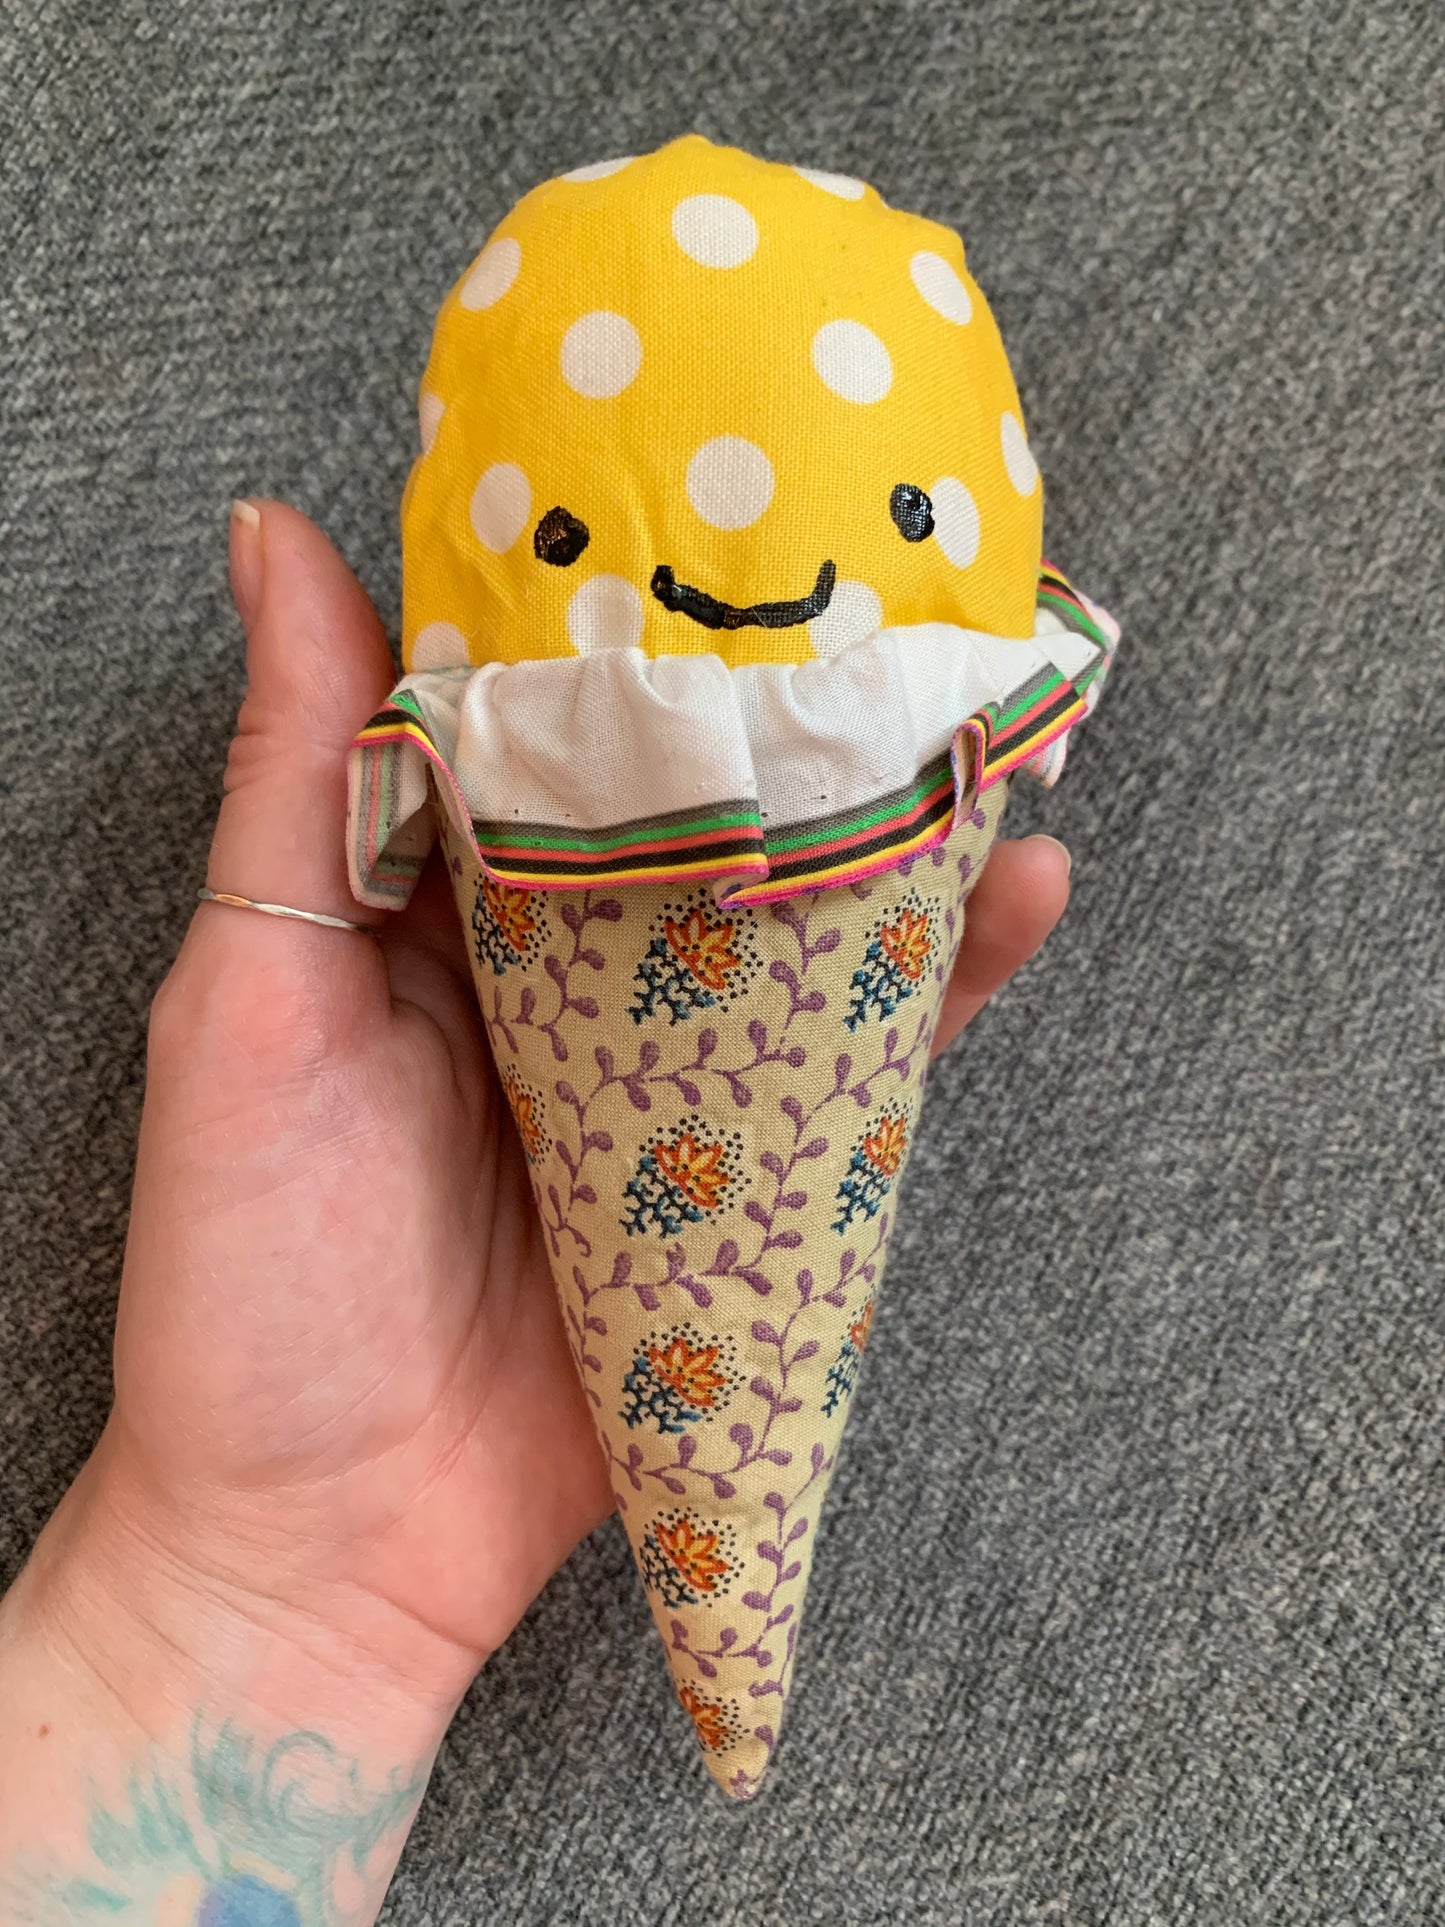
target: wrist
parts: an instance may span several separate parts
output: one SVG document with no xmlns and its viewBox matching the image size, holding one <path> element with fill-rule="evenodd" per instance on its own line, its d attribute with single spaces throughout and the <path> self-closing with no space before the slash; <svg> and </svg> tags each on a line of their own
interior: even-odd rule
<svg viewBox="0 0 1445 1927">
<path fill-rule="evenodd" d="M 148 1490 L 109 1431 L 52 1518 L 6 1608 L 25 1633 L 70 1669 L 88 1674 L 111 1705 L 153 1740 L 171 1737 L 198 1717 L 246 1720 L 261 1730 L 316 1729 L 349 1754 L 390 1759 L 429 1759 L 484 1656 L 458 1646 L 383 1599 L 319 1569 L 276 1534 L 240 1529 L 235 1521 L 179 1520 L 164 1500 Z"/>
<path fill-rule="evenodd" d="M 461 1678 L 411 1646 L 412 1666 L 400 1666 L 403 1640 L 380 1629 L 377 1617 L 319 1589 L 313 1611 L 300 1610 L 271 1566 L 199 1533 L 164 1530 L 174 1524 L 119 1478 L 108 1446 L 101 1448 L 72 1487 L 0 1610 L 0 1918 L 56 1927 L 113 1919 L 315 1927 L 325 1920 L 373 1920 L 412 1821 Z"/>
</svg>

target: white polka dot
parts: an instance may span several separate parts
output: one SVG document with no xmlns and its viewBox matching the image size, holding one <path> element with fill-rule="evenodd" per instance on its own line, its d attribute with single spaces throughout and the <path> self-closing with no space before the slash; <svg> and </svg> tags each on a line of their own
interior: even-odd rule
<svg viewBox="0 0 1445 1927">
<path fill-rule="evenodd" d="M 581 317 L 567 329 L 561 344 L 561 371 L 570 388 L 583 396 L 599 399 L 613 397 L 629 385 L 639 370 L 643 348 L 636 327 L 621 315 L 601 309 Z"/>
<path fill-rule="evenodd" d="M 837 173 L 798 167 L 794 170 L 806 181 L 828 193 L 847 200 L 859 200 L 865 192 L 865 184 L 858 179 Z"/>
<path fill-rule="evenodd" d="M 758 519 L 768 507 L 774 491 L 774 473 L 767 455 L 754 443 L 736 436 L 720 436 L 700 445 L 689 462 L 686 478 L 687 495 L 695 511 L 709 525 L 726 531 L 746 527 Z"/>
<path fill-rule="evenodd" d="M 411 645 L 410 664 L 412 672 L 430 671 L 465 664 L 470 661 L 467 640 L 458 627 L 448 622 L 438 621 L 426 625 L 417 633 Z"/>
<path fill-rule="evenodd" d="M 934 482 L 930 491 L 936 540 L 947 560 L 960 570 L 969 567 L 977 556 L 980 539 L 980 519 L 974 499 L 962 481 L 945 475 Z"/>
<path fill-rule="evenodd" d="M 429 391 L 425 391 L 419 396 L 418 411 L 421 446 L 423 453 L 429 453 L 434 443 L 444 412 L 444 405 L 440 397 Z"/>
<path fill-rule="evenodd" d="M 633 156 L 624 156 L 604 160 L 580 166 L 563 174 L 560 178 L 569 183 L 588 183 L 608 177 L 630 164 Z"/>
<path fill-rule="evenodd" d="M 513 545 L 530 519 L 531 493 L 527 477 L 520 467 L 511 463 L 496 463 L 487 468 L 474 489 L 470 505 L 470 516 L 473 529 L 484 546 L 493 552 L 502 553 Z"/>
<path fill-rule="evenodd" d="M 708 194 L 685 198 L 674 208 L 671 224 L 674 239 L 686 254 L 698 264 L 713 268 L 732 268 L 744 264 L 756 250 L 759 230 L 751 213 L 737 201 L 727 197 Z"/>
<path fill-rule="evenodd" d="M 462 284 L 458 297 L 462 307 L 470 311 L 478 311 L 489 307 L 506 294 L 516 280 L 521 261 L 521 250 L 517 241 L 509 237 L 489 243 L 477 259 Z"/>
<path fill-rule="evenodd" d="M 1038 468 L 1027 441 L 1023 427 L 1016 416 L 1006 411 L 1001 418 L 1000 430 L 1003 458 L 1010 482 L 1020 495 L 1026 497 L 1033 493 L 1038 481 Z"/>
<path fill-rule="evenodd" d="M 643 627 L 643 604 L 637 589 L 623 577 L 599 573 L 583 583 L 575 592 L 568 603 L 566 620 L 570 640 L 579 654 L 586 655 L 605 649 L 637 647 Z"/>
<path fill-rule="evenodd" d="M 910 272 L 915 288 L 926 303 L 945 319 L 960 325 L 965 324 L 972 318 L 972 304 L 967 288 L 951 264 L 939 254 L 929 251 L 919 251 L 910 260 Z"/>
<path fill-rule="evenodd" d="M 836 583 L 827 609 L 808 623 L 809 637 L 818 656 L 831 656 L 874 633 L 882 624 L 882 604 L 877 594 L 866 582 L 845 580 Z"/>
<path fill-rule="evenodd" d="M 874 403 L 888 395 L 892 380 L 892 365 L 886 346 L 869 328 L 854 320 L 833 320 L 820 327 L 812 339 L 813 366 L 827 387 L 840 398 L 854 403 Z"/>
</svg>

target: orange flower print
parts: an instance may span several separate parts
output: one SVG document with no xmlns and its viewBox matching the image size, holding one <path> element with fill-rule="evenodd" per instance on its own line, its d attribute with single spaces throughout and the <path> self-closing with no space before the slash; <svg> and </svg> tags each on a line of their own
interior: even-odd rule
<svg viewBox="0 0 1445 1927">
<path fill-rule="evenodd" d="M 472 917 L 472 926 L 477 962 L 489 965 L 495 975 L 502 976 L 508 968 L 525 961 L 548 935 L 543 914 L 532 892 L 483 876 L 476 894 Z"/>
<path fill-rule="evenodd" d="M 655 1376 L 694 1406 L 709 1409 L 715 1404 L 717 1394 L 727 1382 L 726 1374 L 715 1369 L 720 1349 L 718 1343 L 692 1350 L 681 1336 L 672 1339 L 664 1348 L 651 1346 L 646 1354 Z"/>
<path fill-rule="evenodd" d="M 850 1324 L 848 1330 L 849 1339 L 857 1352 L 862 1353 L 866 1348 L 871 1331 L 874 1314 L 874 1302 L 870 1299 L 858 1319 Z"/>
<path fill-rule="evenodd" d="M 738 1735 L 738 1721 L 730 1706 L 706 1698 L 690 1684 L 684 1683 L 678 1688 L 679 1700 L 692 1720 L 701 1744 L 710 1752 L 721 1752 L 734 1743 Z"/>
<path fill-rule="evenodd" d="M 853 1393 L 870 1333 L 874 1314 L 874 1300 L 870 1297 L 855 1319 L 849 1322 L 836 1359 L 826 1374 L 825 1393 L 821 1409 L 825 1415 L 832 1415 Z"/>
<path fill-rule="evenodd" d="M 876 1115 L 860 1139 L 854 1142 L 846 1171 L 839 1184 L 836 1201 L 840 1214 L 831 1227 L 842 1235 L 857 1217 L 875 1218 L 899 1174 L 907 1154 L 910 1125 L 909 1112 L 891 1104 Z"/>
<path fill-rule="evenodd" d="M 725 1336 L 704 1337 L 690 1325 L 650 1334 L 635 1347 L 630 1368 L 623 1379 L 624 1402 L 619 1414 L 630 1427 L 653 1424 L 660 1433 L 680 1434 L 716 1414 L 729 1403 L 734 1383 L 735 1345 Z"/>
<path fill-rule="evenodd" d="M 715 992 L 725 989 L 729 972 L 741 964 L 742 958 L 732 947 L 735 927 L 734 922 L 723 920 L 711 925 L 700 907 L 694 906 L 680 924 L 670 917 L 664 918 L 664 931 L 666 942 L 673 952 L 705 989 Z"/>
<path fill-rule="evenodd" d="M 687 1583 L 700 1591 L 711 1593 L 716 1591 L 717 1583 L 729 1570 L 728 1562 L 717 1555 L 719 1532 L 697 1530 L 687 1517 L 682 1517 L 670 1528 L 659 1523 L 656 1529 L 658 1539 L 666 1555 Z"/>
<path fill-rule="evenodd" d="M 685 1224 L 696 1224 L 732 1205 L 742 1174 L 743 1143 L 736 1133 L 720 1135 L 698 1116 L 687 1116 L 669 1130 L 645 1143 L 634 1175 L 624 1187 L 628 1207 L 621 1222 L 629 1234 L 677 1237 Z"/>
<path fill-rule="evenodd" d="M 895 923 L 884 925 L 879 934 L 880 946 L 909 980 L 916 981 L 922 976 L 931 955 L 930 918 L 926 912 L 918 912 L 905 905 Z"/>
<path fill-rule="evenodd" d="M 900 1116 L 885 1116 L 879 1123 L 875 1131 L 865 1135 L 863 1142 L 864 1153 L 870 1164 L 883 1176 L 891 1178 L 897 1174 L 906 1150 L 907 1129 L 906 1120 Z"/>
<path fill-rule="evenodd" d="M 536 927 L 535 919 L 530 913 L 531 893 L 524 889 L 502 884 L 489 877 L 484 877 L 482 890 L 487 906 L 511 949 L 520 957 L 525 953 L 527 941 Z"/>
<path fill-rule="evenodd" d="M 695 1205 L 705 1212 L 715 1209 L 732 1176 L 723 1160 L 724 1147 L 720 1142 L 704 1143 L 690 1130 L 685 1130 L 670 1142 L 658 1142 L 653 1148 L 653 1154 L 660 1168 Z"/>
<path fill-rule="evenodd" d="M 725 1524 L 704 1521 L 684 1512 L 674 1512 L 655 1517 L 645 1532 L 639 1558 L 645 1580 L 672 1606 L 703 1603 L 725 1591 L 734 1571 L 733 1529 Z"/>
<path fill-rule="evenodd" d="M 523 1082 L 511 1065 L 502 1069 L 500 1080 L 528 1161 L 536 1164 L 550 1147 L 550 1141 L 543 1126 L 541 1098 Z"/>
<path fill-rule="evenodd" d="M 666 1016 L 669 1026 L 688 1021 L 702 1011 L 729 1007 L 744 993 L 761 966 L 750 912 L 738 911 L 720 916 L 709 892 L 702 891 L 666 906 L 652 927 L 648 947 L 635 969 L 633 1001 L 628 1011 L 637 1025 Z"/>
<path fill-rule="evenodd" d="M 911 890 L 891 916 L 886 915 L 875 927 L 851 979 L 849 1007 L 843 1021 L 849 1031 L 857 1031 L 871 1016 L 886 1020 L 920 987 L 934 961 L 937 930 L 941 913 L 937 900 L 924 900 Z"/>
</svg>

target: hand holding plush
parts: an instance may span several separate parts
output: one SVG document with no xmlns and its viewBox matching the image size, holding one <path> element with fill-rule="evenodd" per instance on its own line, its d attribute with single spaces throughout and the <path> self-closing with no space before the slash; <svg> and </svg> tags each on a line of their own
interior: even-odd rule
<svg viewBox="0 0 1445 1927">
<path fill-rule="evenodd" d="M 997 330 L 952 232 L 891 208 L 853 179 L 761 162 L 690 136 L 647 157 L 586 167 L 529 193 L 507 217 L 443 307 L 421 396 L 422 449 L 403 499 L 406 677 L 353 750 L 350 848 L 355 894 L 380 907 L 403 903 L 440 828 L 493 1052 L 528 1160 L 575 1360 L 675 1681 L 715 1779 L 732 1796 L 754 1794 L 772 1752 L 789 1687 L 816 1528 L 864 1352 L 948 971 L 1016 769 L 1056 779 L 1069 731 L 1097 699 L 1118 633 L 1109 618 L 1040 560 L 1042 488 Z"/>
</svg>

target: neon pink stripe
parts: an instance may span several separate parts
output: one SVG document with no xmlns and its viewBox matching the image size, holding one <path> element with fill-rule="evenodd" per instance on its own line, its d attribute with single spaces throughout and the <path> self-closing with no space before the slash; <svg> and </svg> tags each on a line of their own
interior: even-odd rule
<svg viewBox="0 0 1445 1927">
<path fill-rule="evenodd" d="M 730 862 L 677 870 L 631 871 L 620 874 L 601 872 L 587 876 L 537 877 L 519 866 L 516 870 L 494 870 L 478 852 L 483 871 L 498 882 L 541 891 L 579 891 L 605 886 L 622 887 L 645 882 L 671 883 L 705 881 L 736 874 L 746 875 L 767 875 L 767 859 L 763 856 L 750 858 L 741 856 Z"/>
</svg>

